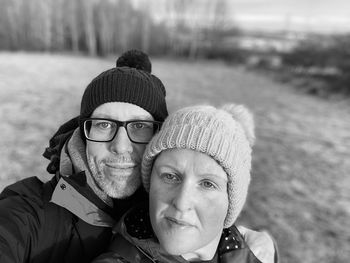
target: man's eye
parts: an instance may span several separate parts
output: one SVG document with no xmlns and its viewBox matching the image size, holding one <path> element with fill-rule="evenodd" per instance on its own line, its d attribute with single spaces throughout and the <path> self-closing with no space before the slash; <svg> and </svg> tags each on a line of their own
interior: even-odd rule
<svg viewBox="0 0 350 263">
<path fill-rule="evenodd" d="M 110 129 L 112 126 L 113 125 L 109 122 L 97 122 L 98 123 L 94 123 L 96 124 L 94 125 L 100 129 Z"/>
<path fill-rule="evenodd" d="M 145 129 L 152 128 L 152 125 L 150 123 L 144 122 L 133 122 L 135 123 L 131 123 L 131 128 L 136 130 L 139 129 Z"/>
<path fill-rule="evenodd" d="M 145 127 L 146 126 L 142 123 L 134 123 L 133 127 L 137 129 L 141 129 Z"/>
</svg>

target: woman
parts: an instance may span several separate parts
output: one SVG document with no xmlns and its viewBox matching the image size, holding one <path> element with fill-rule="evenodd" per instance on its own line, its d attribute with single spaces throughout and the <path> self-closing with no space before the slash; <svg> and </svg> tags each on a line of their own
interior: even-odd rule
<svg viewBox="0 0 350 263">
<path fill-rule="evenodd" d="M 150 142 L 143 157 L 142 168 L 143 185 L 149 193 L 149 202 L 133 209 L 126 214 L 118 227 L 118 233 L 115 237 L 110 248 L 111 252 L 101 256 L 96 262 L 222 262 L 277 262 L 277 254 L 272 247 L 256 256 L 249 248 L 234 224 L 244 205 L 247 195 L 250 180 L 251 158 L 252 147 L 255 139 L 253 118 L 249 111 L 243 106 L 231 104 L 218 109 L 210 106 L 195 106 L 182 109 L 170 115 L 165 121 L 160 131 Z M 267 241 L 271 240 L 267 235 Z"/>
</svg>

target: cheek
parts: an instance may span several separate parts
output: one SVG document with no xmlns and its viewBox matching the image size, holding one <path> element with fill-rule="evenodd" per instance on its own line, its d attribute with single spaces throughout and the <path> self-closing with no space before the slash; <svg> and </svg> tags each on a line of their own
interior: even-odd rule
<svg viewBox="0 0 350 263">
<path fill-rule="evenodd" d="M 155 177 L 153 175 L 151 178 L 149 195 L 150 213 L 153 217 L 154 217 L 167 207 L 169 203 L 170 198 L 170 194 L 171 195 L 169 191 L 167 191 L 165 186 L 159 183 L 159 180 L 153 178 Z"/>
<path fill-rule="evenodd" d="M 135 144 L 134 142 L 133 146 L 133 150 L 135 158 L 136 157 L 140 160 L 141 160 L 145 150 L 146 146 L 147 145 L 141 144 Z"/>
<path fill-rule="evenodd" d="M 158 229 L 160 217 L 159 215 L 163 209 L 161 208 L 163 207 L 162 202 L 160 199 L 160 196 L 158 192 L 154 189 L 154 185 L 152 184 L 151 183 L 149 198 L 149 212 L 151 223 L 152 226 L 154 231 L 157 233 L 158 231 Z"/>
<path fill-rule="evenodd" d="M 86 150 L 87 157 L 96 161 L 98 161 L 102 159 L 106 154 L 107 153 L 106 146 L 100 143 L 95 143 L 87 141 Z"/>
<path fill-rule="evenodd" d="M 200 218 L 200 220 L 202 224 L 205 228 L 219 228 L 223 227 L 223 224 L 227 214 L 228 206 L 228 201 L 227 194 L 220 194 L 220 195 L 213 198 L 210 198 L 204 199 L 199 204 L 197 212 Z"/>
</svg>

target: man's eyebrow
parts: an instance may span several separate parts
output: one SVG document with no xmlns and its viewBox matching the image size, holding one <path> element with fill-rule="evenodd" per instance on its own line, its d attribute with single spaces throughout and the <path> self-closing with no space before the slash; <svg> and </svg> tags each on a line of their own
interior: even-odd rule
<svg viewBox="0 0 350 263">
<path fill-rule="evenodd" d="M 132 115 L 127 118 L 129 120 L 152 120 L 152 117 L 148 115 Z M 91 117 L 94 118 L 101 118 L 114 119 L 119 120 L 119 118 L 116 118 L 107 114 L 97 114 Z"/>
<path fill-rule="evenodd" d="M 130 117 L 134 119 L 148 120 L 152 120 L 152 117 L 148 115 L 137 115 L 133 117 Z"/>
</svg>

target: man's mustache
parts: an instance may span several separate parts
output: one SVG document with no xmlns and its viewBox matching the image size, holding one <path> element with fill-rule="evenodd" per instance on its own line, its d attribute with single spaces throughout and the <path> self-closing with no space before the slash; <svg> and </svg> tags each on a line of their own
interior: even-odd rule
<svg viewBox="0 0 350 263">
<path fill-rule="evenodd" d="M 106 158 L 100 161 L 100 163 L 111 164 L 115 164 L 122 163 L 120 164 L 127 163 L 131 163 L 138 164 L 139 162 L 138 158 L 136 158 L 131 155 L 116 155 L 118 156 L 109 157 L 111 158 Z"/>
</svg>

